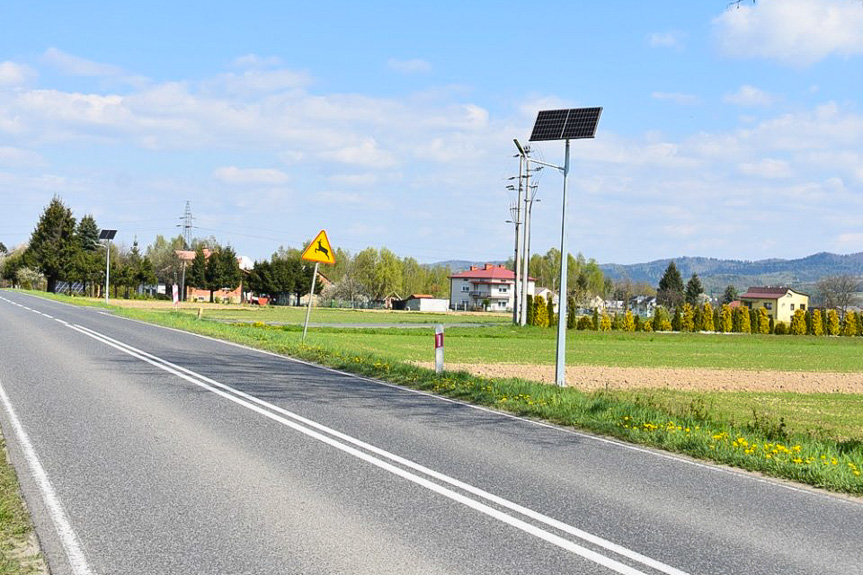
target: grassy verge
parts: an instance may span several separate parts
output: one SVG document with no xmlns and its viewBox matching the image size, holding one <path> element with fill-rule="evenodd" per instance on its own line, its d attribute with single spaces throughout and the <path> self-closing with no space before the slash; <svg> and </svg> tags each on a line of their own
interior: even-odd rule
<svg viewBox="0 0 863 575">
<path fill-rule="evenodd" d="M 0 456 L 2 460 L 0 467 L 0 574 L 11 574 L 40 573 L 44 572 L 44 564 L 38 551 L 30 546 L 33 530 L 27 511 L 22 500 L 16 476 L 13 468 L 6 459 L 5 441 L 0 433 Z"/>
<path fill-rule="evenodd" d="M 826 432 L 818 416 L 805 417 L 805 412 L 793 411 L 793 396 L 784 397 L 787 413 L 755 409 L 748 414 L 740 398 L 756 399 L 759 394 L 739 394 L 723 397 L 722 406 L 716 406 L 722 394 L 684 393 L 677 395 L 648 391 L 642 393 L 611 391 L 587 393 L 516 379 L 485 379 L 462 372 L 449 372 L 438 376 L 432 371 L 415 367 L 393 359 L 390 348 L 386 356 L 341 345 L 328 336 L 310 345 L 302 345 L 297 330 L 263 325 L 227 325 L 223 323 L 197 320 L 185 314 L 122 310 L 126 316 L 269 350 L 344 370 L 525 416 L 593 432 L 844 493 L 863 495 L 863 429 L 859 407 L 860 396 L 847 396 L 850 403 L 842 408 L 843 433 Z M 824 398 L 804 396 L 817 407 L 823 407 Z M 835 396 L 828 396 L 829 401 L 843 401 Z"/>
</svg>

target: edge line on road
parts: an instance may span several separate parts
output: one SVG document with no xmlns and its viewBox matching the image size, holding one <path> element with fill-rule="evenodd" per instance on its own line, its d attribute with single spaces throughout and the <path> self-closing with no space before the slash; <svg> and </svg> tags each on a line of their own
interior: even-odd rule
<svg viewBox="0 0 863 575">
<path fill-rule="evenodd" d="M 669 575 L 687 575 L 687 573 L 621 546 L 499 497 L 322 425 L 190 370 L 80 325 L 68 325 L 74 330 L 222 397 L 241 406 L 382 469 L 559 547 L 623 575 L 645 575 L 643 572 L 504 512 L 367 453 L 363 449 L 444 482 L 549 526 L 572 535 L 611 552 Z"/>
<path fill-rule="evenodd" d="M 0 380 L 0 400 L 3 404 L 21 450 L 42 497 L 49 516 L 59 537 L 74 575 L 94 575 L 94 571 L 90 567 L 85 552 L 77 535 L 70 522 L 63 505 L 50 481 L 46 472 L 31 442 L 27 433 L 18 417 Z"/>
</svg>

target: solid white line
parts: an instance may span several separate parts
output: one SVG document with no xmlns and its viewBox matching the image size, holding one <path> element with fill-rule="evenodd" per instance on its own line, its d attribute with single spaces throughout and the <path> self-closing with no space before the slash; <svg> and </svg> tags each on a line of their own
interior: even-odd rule
<svg viewBox="0 0 863 575">
<path fill-rule="evenodd" d="M 90 337 L 163 370 L 288 427 L 396 475 L 451 499 L 564 549 L 625 575 L 643 575 L 643 572 L 586 548 L 428 480 L 323 434 L 328 434 L 445 482 L 539 521 L 670 575 L 686 575 L 686 573 L 588 533 L 501 498 L 331 429 L 175 364 L 79 325 L 69 326 Z M 302 421 L 304 425 L 277 415 L 274 411 L 298 421 Z M 323 432 L 314 431 L 308 427 L 313 427 Z"/>
<path fill-rule="evenodd" d="M 28 435 L 18 417 L 0 381 L 0 398 L 5 408 L 23 454 L 41 494 L 49 515 L 60 539 L 73 573 L 77 575 L 93 575 L 94 571 L 90 568 L 81 544 L 55 491 L 33 447 Z"/>
<path fill-rule="evenodd" d="M 106 342 L 148 358 L 249 401 L 351 444 L 472 494 L 586 541 L 670 575 L 686 575 L 686 573 L 668 565 L 550 517 L 431 469 L 321 424 L 195 372 L 83 326 L 77 325 L 73 328 L 81 329 Z"/>
</svg>

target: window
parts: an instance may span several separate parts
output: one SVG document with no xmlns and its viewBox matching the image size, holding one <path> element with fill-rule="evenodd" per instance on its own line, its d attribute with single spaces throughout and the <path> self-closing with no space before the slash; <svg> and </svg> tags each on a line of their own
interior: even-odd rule
<svg viewBox="0 0 863 575">
<path fill-rule="evenodd" d="M 800 309 L 805 311 L 806 309 L 806 304 L 801 303 L 800 305 Z"/>
<path fill-rule="evenodd" d="M 470 286 L 468 285 L 463 285 L 462 288 L 462 292 L 467 292 L 470 290 Z"/>
<path fill-rule="evenodd" d="M 508 287 L 506 286 L 500 286 L 498 291 L 500 292 L 498 293 L 507 293 L 508 291 Z"/>
<path fill-rule="evenodd" d="M 795 310 L 795 305 L 796 304 L 792 303 L 790 305 L 790 310 L 793 311 Z"/>
<path fill-rule="evenodd" d="M 763 307 L 768 310 L 772 310 L 772 302 L 764 302 Z"/>
</svg>

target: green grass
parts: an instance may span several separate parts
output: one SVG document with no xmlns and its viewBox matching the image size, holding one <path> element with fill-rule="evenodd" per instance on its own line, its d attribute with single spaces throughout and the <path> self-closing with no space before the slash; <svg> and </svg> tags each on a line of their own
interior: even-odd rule
<svg viewBox="0 0 863 575">
<path fill-rule="evenodd" d="M 42 563 L 41 555 L 28 553 L 27 545 L 32 534 L 33 528 L 28 514 L 23 502 L 14 470 L 6 459 L 5 443 L 0 433 L 0 456 L 3 460 L 0 466 L 0 574 L 14 574 L 36 572 Z"/>
<path fill-rule="evenodd" d="M 511 322 L 511 315 L 498 313 L 464 314 L 395 311 L 385 310 L 354 310 L 322 307 L 313 309 L 309 323 L 320 324 L 427 324 L 431 326 L 438 323 L 449 324 L 457 323 L 470 324 L 506 324 Z M 238 306 L 230 309 L 205 309 L 204 314 L 207 318 L 229 320 L 240 322 L 258 322 L 301 325 L 305 322 L 306 308 L 290 306 Z M 186 311 L 186 313 L 196 313 L 196 311 Z"/>
<path fill-rule="evenodd" d="M 863 372 L 863 338 L 661 333 L 634 333 L 575 331 L 567 331 L 566 365 L 586 365 L 619 367 L 698 368 L 752 370 Z M 446 360 L 457 363 L 501 363 L 554 364 L 556 330 L 501 326 L 486 328 L 450 328 L 445 331 Z M 427 330 L 378 329 L 361 331 L 342 329 L 314 328 L 309 330 L 307 340 L 309 344 L 332 345 L 378 353 L 402 361 L 421 361 L 431 359 L 432 327 Z"/>
</svg>

